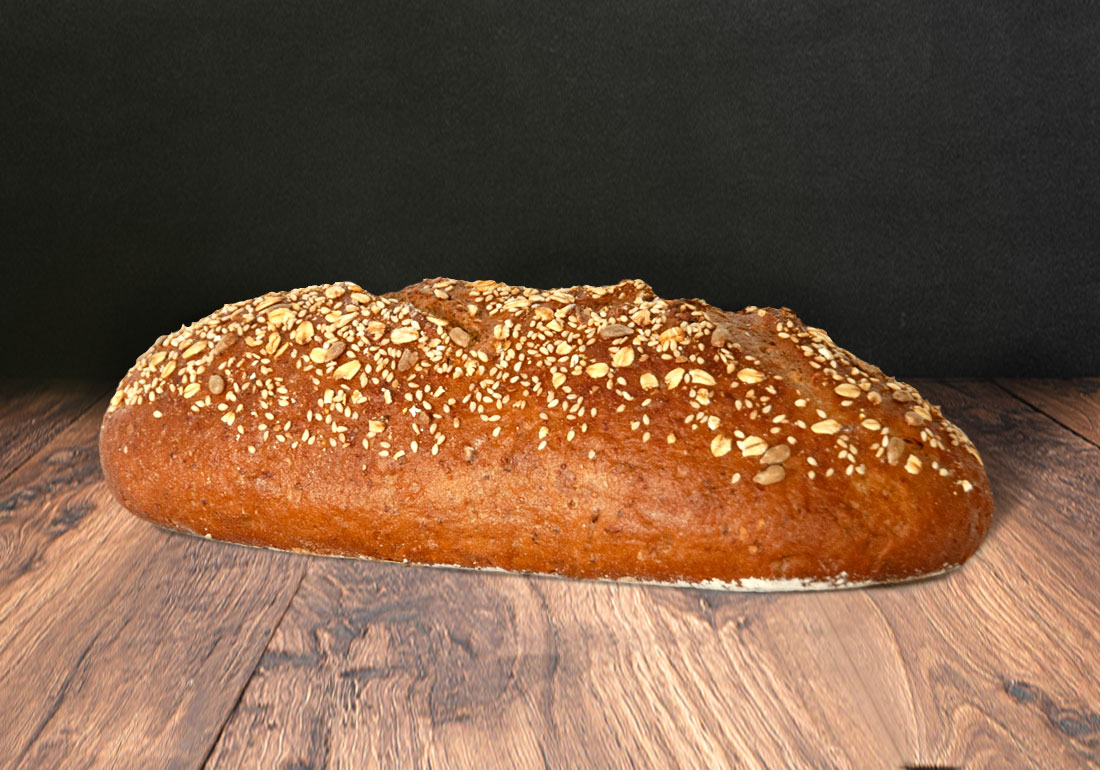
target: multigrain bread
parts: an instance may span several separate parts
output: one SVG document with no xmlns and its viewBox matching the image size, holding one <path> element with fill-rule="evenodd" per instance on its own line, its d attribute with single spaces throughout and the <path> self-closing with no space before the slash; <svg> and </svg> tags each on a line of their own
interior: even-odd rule
<svg viewBox="0 0 1100 770">
<path fill-rule="evenodd" d="M 440 278 L 377 297 L 348 282 L 275 293 L 233 304 L 156 341 L 125 376 L 103 420 L 99 449 L 108 486 L 127 509 L 159 525 L 223 540 L 302 552 L 407 562 L 755 590 L 841 586 L 911 579 L 956 567 L 975 551 L 992 522 L 992 498 L 979 455 L 967 437 L 911 386 L 887 377 L 784 309 L 719 310 L 700 300 L 663 300 L 641 281 L 543 291 L 486 281 L 469 282 Z"/>
</svg>

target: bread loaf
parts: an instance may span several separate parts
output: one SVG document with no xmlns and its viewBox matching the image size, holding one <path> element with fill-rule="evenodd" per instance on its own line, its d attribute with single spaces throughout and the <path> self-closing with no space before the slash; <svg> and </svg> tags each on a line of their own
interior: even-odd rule
<svg viewBox="0 0 1100 770">
<path fill-rule="evenodd" d="M 642 281 L 544 291 L 486 281 L 433 279 L 378 297 L 346 282 L 275 293 L 230 305 L 159 340 L 135 363 L 112 399 L 101 427 L 100 452 L 107 484 L 125 508 L 162 526 L 222 540 L 301 552 L 417 563 L 748 590 L 851 586 L 916 578 L 956 567 L 975 551 L 992 522 L 992 497 L 979 455 L 967 437 L 914 389 L 859 359 L 785 309 L 719 310 L 700 300 L 662 300 Z"/>
</svg>

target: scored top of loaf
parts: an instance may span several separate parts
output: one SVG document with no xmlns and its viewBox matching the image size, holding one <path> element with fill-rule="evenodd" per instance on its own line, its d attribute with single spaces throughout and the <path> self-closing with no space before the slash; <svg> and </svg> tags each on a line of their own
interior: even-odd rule
<svg viewBox="0 0 1100 770">
<path fill-rule="evenodd" d="M 789 310 L 749 307 L 738 314 L 720 310 L 700 300 L 664 300 L 641 280 L 625 280 L 613 286 L 581 286 L 545 291 L 493 282 L 436 278 L 378 297 L 349 281 L 280 292 L 233 304 L 162 338 L 137 361 L 111 401 L 108 411 L 174 397 L 188 400 L 190 412 L 213 411 L 252 452 L 275 441 L 292 452 L 303 444 L 326 444 L 334 450 L 356 444 L 392 462 L 415 453 L 437 454 L 466 419 L 492 423 L 495 438 L 516 408 L 540 404 L 537 451 L 556 440 L 583 441 L 597 410 L 612 409 L 631 425 L 633 440 L 661 445 L 701 441 L 717 463 L 728 455 L 754 459 L 750 473 L 730 472 L 730 483 L 779 484 L 795 470 L 810 480 L 865 473 L 870 462 L 893 468 L 899 474 L 933 474 L 955 489 L 970 493 L 979 480 L 962 477 L 958 463 L 936 462 L 935 454 L 960 445 L 981 462 L 967 436 L 911 388 L 837 346 L 824 331 L 805 325 Z M 773 354 L 779 345 L 799 352 L 815 371 L 813 383 L 787 381 Z M 884 400 L 904 409 L 904 421 L 919 442 L 905 440 L 873 416 L 884 409 Z M 735 319 L 750 313 L 775 324 L 764 336 L 749 332 Z M 287 362 L 313 383 L 310 392 L 286 385 Z M 663 431 L 655 434 L 648 410 L 659 393 Z M 722 423 L 731 406 L 712 407 L 719 393 L 738 413 L 738 427 Z M 786 462 L 803 448 L 801 463 Z M 829 385 L 829 398 L 822 398 L 822 381 Z"/>
</svg>

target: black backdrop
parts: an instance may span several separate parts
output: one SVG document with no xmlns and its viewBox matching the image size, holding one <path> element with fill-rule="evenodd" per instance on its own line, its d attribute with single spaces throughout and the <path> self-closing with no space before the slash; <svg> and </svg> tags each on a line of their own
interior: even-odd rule
<svg viewBox="0 0 1100 770">
<path fill-rule="evenodd" d="M 378 293 L 436 274 L 545 287 L 643 277 L 665 296 L 702 297 L 720 306 L 788 305 L 856 353 L 899 375 L 1100 375 L 1100 3 L 729 0 L 599 0 L 538 2 L 266 2 L 138 0 L 67 2 L 1 0 L 0 16 L 0 214 L 2 375 L 119 376 L 156 336 L 233 301 L 274 289 L 349 278 Z"/>
</svg>

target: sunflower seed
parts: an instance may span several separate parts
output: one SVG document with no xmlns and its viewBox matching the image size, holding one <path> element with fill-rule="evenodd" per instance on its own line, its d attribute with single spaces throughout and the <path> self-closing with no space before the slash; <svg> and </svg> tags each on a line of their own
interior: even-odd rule
<svg viewBox="0 0 1100 770">
<path fill-rule="evenodd" d="M 397 372 L 405 372 L 414 366 L 418 359 L 418 354 L 415 350 L 409 349 L 405 349 L 402 353 L 397 365 Z"/>
<path fill-rule="evenodd" d="M 627 326 L 620 324 L 609 324 L 599 329 L 598 333 L 600 337 L 607 339 L 612 339 L 633 334 L 633 329 Z"/>
<path fill-rule="evenodd" d="M 775 465 L 783 463 L 790 457 L 791 453 L 789 446 L 786 444 L 778 444 L 767 450 L 760 458 L 760 465 Z"/>
<path fill-rule="evenodd" d="M 449 331 L 450 339 L 457 345 L 461 347 L 465 347 L 469 345 L 472 339 L 470 334 L 460 327 L 452 327 Z"/>
<path fill-rule="evenodd" d="M 785 479 L 785 471 L 783 465 L 771 465 L 758 473 L 753 477 L 753 481 L 758 485 L 765 486 L 780 482 Z"/>
<path fill-rule="evenodd" d="M 235 344 L 239 338 L 237 334 L 231 333 L 227 333 L 221 338 L 212 351 L 211 355 L 215 357 L 219 356 Z"/>
<path fill-rule="evenodd" d="M 315 348 L 310 351 L 310 359 L 316 363 L 328 363 L 338 358 L 346 350 L 346 344 L 340 340 L 336 340 L 323 347 Z"/>
</svg>

